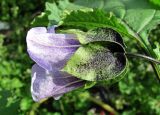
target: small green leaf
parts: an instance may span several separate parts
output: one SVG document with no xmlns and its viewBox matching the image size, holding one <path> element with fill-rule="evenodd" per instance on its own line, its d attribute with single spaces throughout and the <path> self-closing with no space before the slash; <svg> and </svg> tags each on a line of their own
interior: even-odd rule
<svg viewBox="0 0 160 115">
<path fill-rule="evenodd" d="M 48 22 L 48 17 L 46 13 L 43 12 L 38 16 L 31 22 L 32 26 L 47 26 L 49 21 Z"/>
<path fill-rule="evenodd" d="M 54 3 L 56 2 L 49 3 L 51 2 L 46 2 L 46 14 L 48 15 L 48 19 L 51 25 L 59 24 L 63 17 L 63 15 L 67 14 L 72 11 L 75 10 L 81 10 L 79 9 L 87 10 L 92 8 L 88 8 L 74 4 L 70 2 L 68 1 L 70 0 L 64 0 L 62 1 L 58 1 L 58 4 Z"/>
<path fill-rule="evenodd" d="M 48 11 L 48 20 L 50 21 L 54 21 L 56 25 L 60 20 L 60 15 L 62 11 L 57 7 L 56 3 L 52 3 L 46 2 L 46 6 L 45 4 L 46 8 L 47 13 Z"/>
</svg>

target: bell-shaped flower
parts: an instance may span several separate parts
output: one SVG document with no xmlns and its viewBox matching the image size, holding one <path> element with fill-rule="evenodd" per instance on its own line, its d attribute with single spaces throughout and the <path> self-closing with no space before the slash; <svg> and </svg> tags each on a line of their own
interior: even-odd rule
<svg viewBox="0 0 160 115">
<path fill-rule="evenodd" d="M 57 99 L 63 95 L 63 94 L 73 90 L 80 87 L 84 86 L 85 82 L 85 81 L 79 79 L 65 72 L 60 71 L 64 66 L 66 63 L 75 52 L 80 46 L 80 42 L 76 39 L 76 35 L 72 34 L 59 34 L 55 33 L 55 26 L 52 27 L 48 29 L 44 27 L 37 27 L 33 28 L 28 31 L 26 40 L 27 42 L 27 50 L 31 59 L 35 61 L 36 63 L 32 68 L 32 77 L 31 90 L 32 96 L 35 101 L 38 101 L 44 98 L 51 97 L 55 97 L 53 98 Z"/>
</svg>

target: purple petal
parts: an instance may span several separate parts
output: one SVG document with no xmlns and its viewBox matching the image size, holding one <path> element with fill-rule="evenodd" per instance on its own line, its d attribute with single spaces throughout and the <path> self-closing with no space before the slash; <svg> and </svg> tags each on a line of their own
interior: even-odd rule
<svg viewBox="0 0 160 115">
<path fill-rule="evenodd" d="M 71 91 L 80 87 L 84 86 L 85 82 L 86 81 L 81 80 L 66 73 L 62 73 L 62 72 L 56 70 L 52 71 L 49 71 L 42 68 L 36 64 L 32 67 L 32 81 L 31 88 L 32 96 L 35 101 L 38 101 L 44 98 L 51 97 L 55 97 L 53 98 L 57 99 L 63 95 L 63 94 Z"/>
<path fill-rule="evenodd" d="M 27 50 L 30 56 L 36 63 L 42 67 L 51 71 L 54 68 L 61 69 L 78 48 L 80 45 L 79 41 L 76 39 L 76 35 L 72 34 L 61 34 L 47 33 L 47 29 L 43 27 L 35 27 L 37 28 L 32 28 L 32 29 L 28 31 L 27 38 Z M 53 31 L 53 28 L 56 28 L 54 27 L 53 26 L 51 30 L 48 31 Z"/>
</svg>

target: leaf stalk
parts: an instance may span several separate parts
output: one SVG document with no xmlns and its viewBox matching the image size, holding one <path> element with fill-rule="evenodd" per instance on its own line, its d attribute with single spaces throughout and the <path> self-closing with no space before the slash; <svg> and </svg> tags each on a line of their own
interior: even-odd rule
<svg viewBox="0 0 160 115">
<path fill-rule="evenodd" d="M 159 64 L 160 64 L 160 61 L 148 56 L 140 54 L 132 53 L 126 52 L 128 53 L 124 53 L 129 57 L 137 57 L 142 58 L 154 63 Z"/>
</svg>

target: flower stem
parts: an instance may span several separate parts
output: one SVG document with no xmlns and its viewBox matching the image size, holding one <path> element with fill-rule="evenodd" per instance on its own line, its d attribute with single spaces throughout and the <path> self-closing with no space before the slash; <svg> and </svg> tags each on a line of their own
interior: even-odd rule
<svg viewBox="0 0 160 115">
<path fill-rule="evenodd" d="M 113 108 L 109 105 L 95 98 L 90 96 L 88 99 L 94 103 L 100 106 L 107 111 L 113 114 L 114 115 L 119 115 L 119 113 Z"/>
<path fill-rule="evenodd" d="M 129 57 L 137 57 L 142 58 L 154 63 L 159 64 L 160 64 L 160 61 L 148 56 L 140 54 L 132 53 L 126 52 L 128 53 L 124 53 Z"/>
</svg>

